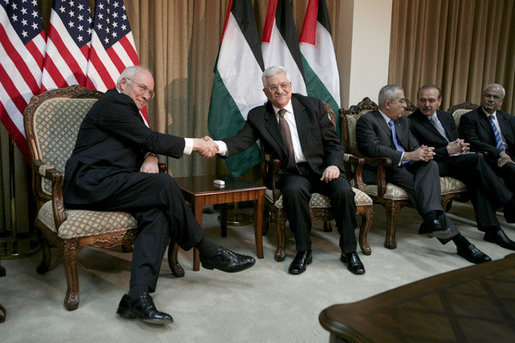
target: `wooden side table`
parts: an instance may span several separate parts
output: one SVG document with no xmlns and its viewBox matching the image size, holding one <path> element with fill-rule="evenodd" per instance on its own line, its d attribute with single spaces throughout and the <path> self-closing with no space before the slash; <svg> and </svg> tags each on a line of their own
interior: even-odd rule
<svg viewBox="0 0 515 343">
<path fill-rule="evenodd" d="M 218 178 L 214 176 L 195 176 L 191 177 L 184 177 L 174 178 L 182 191 L 186 200 L 191 203 L 194 216 L 202 227 L 202 210 L 205 205 L 209 205 L 233 203 L 244 201 L 255 201 L 254 212 L 254 229 L 257 257 L 263 259 L 262 228 L 262 217 L 264 209 L 264 202 L 265 188 L 261 181 L 257 182 L 251 182 L 244 180 L 231 177 L 226 177 L 221 180 L 225 180 L 225 187 L 221 188 L 214 187 L 214 180 Z M 198 249 L 194 248 L 193 270 L 198 271 L 200 266 Z M 222 236 L 226 235 L 226 219 L 222 215 L 221 222 Z"/>
<path fill-rule="evenodd" d="M 515 314 L 514 310 L 515 298 L 515 254 L 511 254 L 503 259 L 463 268 L 434 276 L 399 287 L 354 303 L 333 305 L 323 310 L 318 317 L 321 325 L 330 332 L 330 342 L 457 342 L 510 342 L 515 336 Z"/>
</svg>

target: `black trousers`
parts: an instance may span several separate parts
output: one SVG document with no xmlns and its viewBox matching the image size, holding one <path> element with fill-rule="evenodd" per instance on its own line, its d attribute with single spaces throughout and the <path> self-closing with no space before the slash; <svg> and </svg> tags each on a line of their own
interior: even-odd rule
<svg viewBox="0 0 515 343">
<path fill-rule="evenodd" d="M 486 162 L 482 155 L 476 154 L 463 154 L 465 155 L 452 156 L 448 159 L 439 163 L 440 175 L 453 177 L 465 183 L 472 203 L 475 211 L 476 221 L 479 229 L 483 231 L 485 227 L 500 226 L 495 211 L 495 207 L 501 207 L 512 198 L 513 194 L 504 184 Z"/>
<path fill-rule="evenodd" d="M 496 163 L 497 162 L 489 162 L 489 164 L 492 169 L 504 182 L 507 187 L 511 192 L 515 194 L 515 164 L 511 163 L 507 163 L 502 167 L 498 167 Z"/>
<path fill-rule="evenodd" d="M 281 172 L 278 181 L 278 187 L 282 194 L 283 204 L 290 228 L 295 237 L 296 243 L 296 250 L 301 251 L 306 250 L 311 248 L 311 243 L 310 234 L 312 226 L 309 204 L 312 193 L 320 193 L 328 197 L 331 203 L 331 208 L 334 214 L 337 228 L 340 235 L 339 245 L 343 253 L 356 252 L 357 242 L 354 231 L 356 227 L 356 206 L 354 200 L 354 193 L 349 183 L 342 173 L 339 178 L 327 183 L 320 181 L 320 175 L 312 171 L 306 163 L 299 164 L 299 171 L 289 172 Z"/>
<path fill-rule="evenodd" d="M 155 291 L 162 259 L 169 241 L 176 243 L 184 250 L 189 250 L 200 241 L 205 234 L 194 217 L 191 210 L 187 207 L 179 187 L 170 175 L 161 173 L 153 174 L 139 172 L 135 173 L 122 173 L 112 176 L 111 184 L 116 186 L 111 195 L 98 202 L 84 206 L 91 209 L 111 211 L 123 211 L 131 213 L 138 222 L 138 235 L 135 242 L 131 267 L 131 274 L 130 287 L 147 287 L 150 292 Z"/>
</svg>

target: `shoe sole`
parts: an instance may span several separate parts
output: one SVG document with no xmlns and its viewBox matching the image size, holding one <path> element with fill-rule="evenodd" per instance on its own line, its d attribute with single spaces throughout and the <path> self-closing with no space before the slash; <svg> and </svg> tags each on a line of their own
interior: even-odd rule
<svg viewBox="0 0 515 343">
<path fill-rule="evenodd" d="M 229 273 L 233 273 L 241 271 L 248 269 L 254 265 L 255 264 L 255 260 L 253 263 L 249 263 L 244 265 L 239 266 L 238 268 L 226 269 L 224 269 L 226 270 L 217 268 L 215 269 L 225 272 Z M 201 262 L 201 266 L 205 269 L 212 270 L 214 270 L 215 268 L 214 266 L 207 264 Z"/>
<path fill-rule="evenodd" d="M 427 235 L 432 238 L 433 237 L 440 239 L 448 239 L 452 237 L 453 235 L 453 233 L 449 230 L 444 230 L 440 231 L 436 231 L 428 233 Z"/>
<path fill-rule="evenodd" d="M 121 309 L 117 310 L 117 314 L 121 317 L 127 319 L 139 319 L 144 322 L 146 323 L 153 324 L 166 324 L 173 323 L 173 318 L 170 322 L 170 320 L 153 320 L 140 318 L 132 312 L 128 311 L 120 310 Z"/>
</svg>

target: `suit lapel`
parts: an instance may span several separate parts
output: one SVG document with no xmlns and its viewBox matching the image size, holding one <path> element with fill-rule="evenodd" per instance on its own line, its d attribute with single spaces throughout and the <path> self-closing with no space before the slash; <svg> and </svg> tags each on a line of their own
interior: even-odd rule
<svg viewBox="0 0 515 343">
<path fill-rule="evenodd" d="M 397 139 L 398 141 L 407 152 L 409 148 L 409 135 L 407 132 L 408 127 L 405 125 L 404 121 L 400 120 L 403 118 L 400 118 L 394 121 L 397 135 Z"/>
<path fill-rule="evenodd" d="M 308 136 L 310 131 L 308 128 L 308 123 L 306 119 L 309 115 L 306 113 L 306 107 L 301 104 L 297 99 L 292 96 L 292 105 L 294 113 L 295 120 L 297 128 L 297 132 L 301 146 L 302 150 L 304 151 L 309 148 L 304 146 L 304 142 L 309 142 L 310 140 Z"/>
<path fill-rule="evenodd" d="M 513 142 L 513 139 L 512 132 L 509 130 L 510 126 L 508 122 L 506 122 L 504 115 L 502 115 L 498 110 L 497 113 L 497 120 L 498 120 L 501 131 L 501 132 L 507 143 L 509 143 Z"/>
</svg>

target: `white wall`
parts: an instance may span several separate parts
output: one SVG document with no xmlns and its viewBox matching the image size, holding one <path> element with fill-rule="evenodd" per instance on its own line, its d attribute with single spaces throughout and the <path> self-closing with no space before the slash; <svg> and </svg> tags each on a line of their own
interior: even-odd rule
<svg viewBox="0 0 515 343">
<path fill-rule="evenodd" d="M 339 25 L 340 31 L 352 28 L 351 37 L 337 46 L 339 58 L 339 65 L 342 88 L 342 107 L 346 109 L 350 106 L 356 104 L 367 96 L 377 103 L 377 96 L 380 88 L 387 84 L 391 25 L 392 0 L 346 0 L 341 8 L 340 19 L 345 21 L 345 25 Z M 349 35 L 347 31 L 342 38 Z"/>
</svg>

